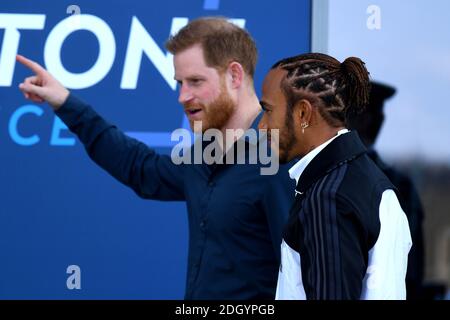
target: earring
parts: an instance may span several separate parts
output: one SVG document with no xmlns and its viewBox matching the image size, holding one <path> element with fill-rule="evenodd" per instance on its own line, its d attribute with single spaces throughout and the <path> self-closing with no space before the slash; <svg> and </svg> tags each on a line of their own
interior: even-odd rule
<svg viewBox="0 0 450 320">
<path fill-rule="evenodd" d="M 301 122 L 302 134 L 304 134 L 304 130 L 309 127 L 309 124 L 307 122 L 303 122 L 302 124 Z"/>
</svg>

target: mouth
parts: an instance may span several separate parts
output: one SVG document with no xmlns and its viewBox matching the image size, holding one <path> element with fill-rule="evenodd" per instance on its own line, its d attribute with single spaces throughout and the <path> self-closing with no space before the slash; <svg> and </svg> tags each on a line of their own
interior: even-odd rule
<svg viewBox="0 0 450 320">
<path fill-rule="evenodd" d="M 185 112 L 189 119 L 190 118 L 199 118 L 202 112 L 202 109 L 200 108 L 193 108 L 191 109 L 186 109 Z"/>
<path fill-rule="evenodd" d="M 189 109 L 191 110 L 186 110 L 187 113 L 191 115 L 195 114 L 201 111 L 201 109 Z"/>
</svg>

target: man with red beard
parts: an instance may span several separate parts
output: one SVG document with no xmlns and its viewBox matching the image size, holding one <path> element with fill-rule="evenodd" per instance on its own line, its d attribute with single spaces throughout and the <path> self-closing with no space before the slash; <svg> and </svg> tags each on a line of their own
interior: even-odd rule
<svg viewBox="0 0 450 320">
<path fill-rule="evenodd" d="M 160 155 L 144 144 L 127 136 L 102 118 L 89 106 L 78 99 L 65 88 L 43 68 L 31 60 L 18 55 L 17 60 L 36 73 L 19 85 L 26 98 L 36 102 L 47 101 L 70 130 L 76 134 L 93 160 L 117 179 L 134 190 L 140 197 L 159 200 L 181 200 L 187 203 L 189 226 L 189 252 L 185 299 L 273 299 L 275 294 L 280 252 L 281 232 L 291 201 L 294 184 L 289 179 L 286 168 L 281 167 L 276 175 L 260 175 L 261 165 L 220 163 L 195 165 L 183 164 L 175 165 L 169 156 Z M 198 120 L 203 131 L 216 128 L 224 133 L 227 129 L 244 130 L 257 127 L 257 117 L 261 110 L 253 85 L 253 78 L 257 57 L 257 52 L 254 41 L 246 31 L 221 18 L 203 18 L 192 21 L 167 42 L 166 47 L 174 56 L 175 78 L 180 85 L 179 102 L 183 105 L 192 128 Z M 247 142 L 247 148 L 256 148 L 251 143 Z M 224 150 L 231 149 L 232 145 L 224 145 Z"/>
</svg>

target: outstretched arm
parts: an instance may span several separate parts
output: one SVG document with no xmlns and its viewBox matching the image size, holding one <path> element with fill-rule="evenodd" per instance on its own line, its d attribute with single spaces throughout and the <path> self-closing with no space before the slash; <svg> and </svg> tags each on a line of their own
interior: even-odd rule
<svg viewBox="0 0 450 320">
<path fill-rule="evenodd" d="M 25 97 L 35 102 L 48 102 L 55 112 L 84 145 L 89 155 L 96 163 L 121 182 L 130 187 L 141 197 L 162 200 L 184 200 L 184 185 L 183 166 L 174 164 L 168 156 L 158 154 L 143 143 L 129 137 L 117 128 L 106 121 L 89 106 L 75 97 L 45 69 L 37 63 L 22 56 L 17 56 L 17 61 L 31 69 L 35 74 L 27 78 L 19 86 Z"/>
</svg>

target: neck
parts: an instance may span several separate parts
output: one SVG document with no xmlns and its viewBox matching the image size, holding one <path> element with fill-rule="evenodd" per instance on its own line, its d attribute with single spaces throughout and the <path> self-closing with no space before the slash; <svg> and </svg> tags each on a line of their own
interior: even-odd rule
<svg viewBox="0 0 450 320">
<path fill-rule="evenodd" d="M 321 128 L 316 128 L 319 130 L 311 130 L 307 133 L 305 129 L 305 136 L 309 141 L 309 143 L 305 144 L 305 149 L 302 154 L 305 155 L 330 139 L 336 136 L 339 131 L 345 128 L 344 126 L 338 127 L 331 127 L 326 125 Z"/>
<path fill-rule="evenodd" d="M 244 95 L 240 97 L 237 102 L 235 111 L 226 124 L 221 130 L 224 138 L 226 137 L 226 130 L 237 130 L 234 141 L 230 142 L 225 147 L 225 153 L 232 146 L 235 141 L 242 137 L 243 132 L 238 131 L 245 131 L 249 129 L 255 120 L 258 115 L 261 111 L 261 109 L 258 98 L 254 92 L 250 94 Z M 236 134 L 239 132 L 241 134 Z"/>
</svg>

